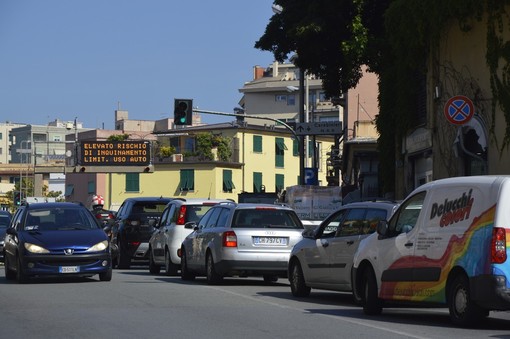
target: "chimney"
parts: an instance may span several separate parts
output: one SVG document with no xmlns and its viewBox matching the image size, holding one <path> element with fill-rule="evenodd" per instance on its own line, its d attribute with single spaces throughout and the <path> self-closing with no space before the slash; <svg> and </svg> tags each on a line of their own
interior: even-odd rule
<svg viewBox="0 0 510 339">
<path fill-rule="evenodd" d="M 253 73 L 254 71 L 253 78 L 255 80 L 257 80 L 262 78 L 264 74 L 264 68 L 263 68 L 259 66 L 254 66 Z"/>
</svg>

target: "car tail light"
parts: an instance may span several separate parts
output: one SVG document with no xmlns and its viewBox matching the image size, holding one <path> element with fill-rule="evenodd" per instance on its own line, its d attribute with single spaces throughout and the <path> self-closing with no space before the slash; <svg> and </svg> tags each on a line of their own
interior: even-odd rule
<svg viewBox="0 0 510 339">
<path fill-rule="evenodd" d="M 223 233 L 223 247 L 237 247 L 237 237 L 234 231 L 227 231 Z"/>
<path fill-rule="evenodd" d="M 184 205 L 182 205 L 179 210 L 177 219 L 176 224 L 179 225 L 184 225 L 185 223 L 186 206 Z"/>
<path fill-rule="evenodd" d="M 491 250 L 491 255 L 492 263 L 496 263 L 499 264 L 505 262 L 507 258 L 506 249 L 506 230 L 503 228 L 493 227 L 492 237 Z"/>
<path fill-rule="evenodd" d="M 129 245 L 137 247 L 138 246 L 142 243 L 138 241 L 136 242 L 129 242 Z"/>
</svg>

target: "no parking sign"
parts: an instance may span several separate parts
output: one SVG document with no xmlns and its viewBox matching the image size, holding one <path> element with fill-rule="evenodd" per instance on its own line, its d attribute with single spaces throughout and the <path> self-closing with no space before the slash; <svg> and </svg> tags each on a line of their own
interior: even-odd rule
<svg viewBox="0 0 510 339">
<path fill-rule="evenodd" d="M 447 120 L 451 123 L 455 125 L 462 125 L 468 122 L 473 117 L 474 113 L 474 107 L 473 103 L 470 99 L 465 96 L 461 95 L 457 95 L 450 98 L 445 105 L 444 109 L 444 113 Z"/>
</svg>

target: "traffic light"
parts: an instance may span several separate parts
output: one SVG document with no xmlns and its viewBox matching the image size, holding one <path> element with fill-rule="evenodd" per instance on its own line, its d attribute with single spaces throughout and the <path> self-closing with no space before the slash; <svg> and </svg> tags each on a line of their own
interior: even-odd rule
<svg viewBox="0 0 510 339">
<path fill-rule="evenodd" d="M 21 203 L 21 196 L 20 192 L 14 192 L 13 196 L 14 204 L 14 205 L 19 206 Z"/>
<path fill-rule="evenodd" d="M 192 125 L 192 117 L 193 113 L 192 108 L 193 107 L 191 99 L 174 99 L 174 125 Z"/>
<path fill-rule="evenodd" d="M 340 168 L 342 164 L 342 161 L 339 149 L 331 149 L 331 152 L 327 152 L 326 154 L 328 155 L 327 162 L 327 166 L 330 166 L 334 168 Z"/>
</svg>

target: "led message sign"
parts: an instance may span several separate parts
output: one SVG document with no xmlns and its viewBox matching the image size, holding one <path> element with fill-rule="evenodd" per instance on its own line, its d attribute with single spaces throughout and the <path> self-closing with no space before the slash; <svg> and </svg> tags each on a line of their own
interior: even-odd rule
<svg viewBox="0 0 510 339">
<path fill-rule="evenodd" d="M 91 165 L 89 166 L 129 166 L 133 165 L 140 166 L 150 165 L 151 153 L 150 141 L 82 141 L 80 144 L 80 164 L 83 166 Z"/>
</svg>

